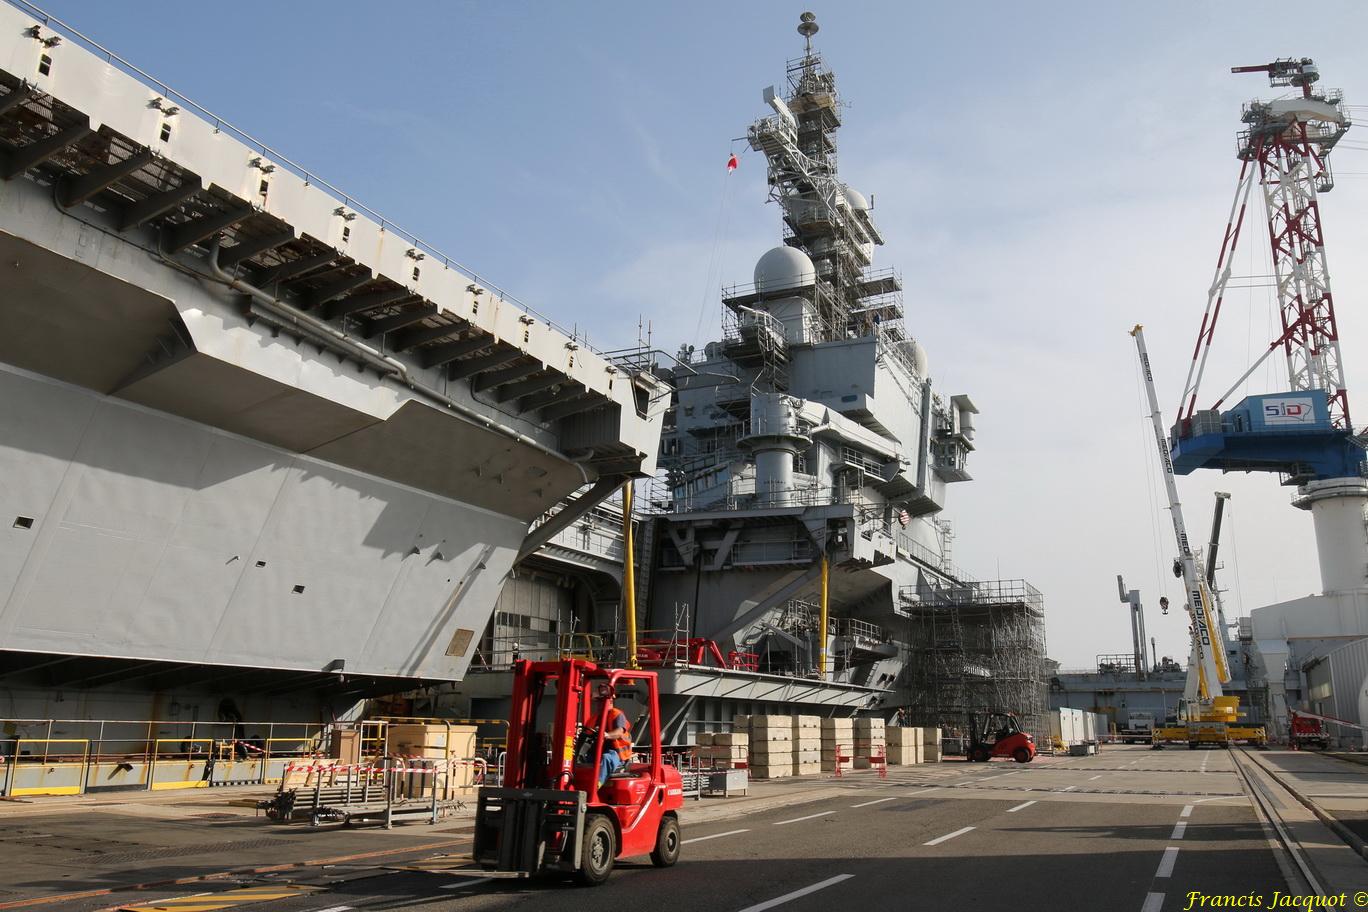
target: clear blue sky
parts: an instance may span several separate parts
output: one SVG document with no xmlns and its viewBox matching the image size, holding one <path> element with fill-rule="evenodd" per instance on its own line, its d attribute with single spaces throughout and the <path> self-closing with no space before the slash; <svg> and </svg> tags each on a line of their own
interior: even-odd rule
<svg viewBox="0 0 1368 912">
<path fill-rule="evenodd" d="M 1237 173 L 1233 152 L 1241 103 L 1272 93 L 1261 76 L 1230 76 L 1229 66 L 1313 55 L 1330 83 L 1368 106 L 1363 5 L 1326 2 L 1300 20 L 1277 3 L 1021 4 L 783 3 L 255 2 L 210 5 L 143 1 L 48 0 L 48 10 L 566 325 L 578 324 L 601 349 L 634 342 L 638 314 L 653 323 L 658 347 L 705 341 L 717 324 L 719 285 L 749 281 L 754 258 L 778 241 L 778 213 L 765 202 L 763 161 L 752 152 L 730 179 L 722 170 L 733 139 L 765 111 L 760 93 L 802 49 L 793 27 L 804 7 L 819 14 L 817 43 L 849 104 L 840 138 L 843 176 L 868 195 L 889 241 L 877 261 L 903 270 L 910 330 L 927 346 L 939 390 L 970 393 L 983 412 L 972 483 L 954 488 L 948 514 L 958 527 L 955 560 L 980 576 L 1027 577 L 1046 593 L 1051 653 L 1073 667 L 1130 647 L 1113 577 L 1122 571 L 1153 606 L 1161 593 L 1182 602 L 1166 564 L 1174 549 L 1166 515 L 1152 499 L 1156 468 L 1142 420 L 1129 326 L 1146 322 L 1165 409 L 1175 404 Z M 1235 493 L 1225 580 L 1233 613 L 1319 589 L 1310 525 L 1271 477 L 1196 476 L 1180 482 L 1197 538 L 1205 538 L 1213 489 Z M 1368 417 L 1368 388 L 1360 354 L 1368 350 L 1368 259 L 1364 261 L 1368 152 L 1347 146 L 1336 153 L 1341 184 L 1323 205 L 1352 393 L 1361 425 Z M 1212 382 L 1238 376 L 1242 361 L 1265 342 L 1270 311 L 1266 288 L 1228 302 L 1227 353 Z M 1185 655 L 1185 622 L 1150 614 L 1161 653 Z M 1266 248 L 1255 224 L 1244 272 L 1268 272 Z M 1260 376 L 1250 392 L 1276 389 L 1277 376 Z"/>
</svg>

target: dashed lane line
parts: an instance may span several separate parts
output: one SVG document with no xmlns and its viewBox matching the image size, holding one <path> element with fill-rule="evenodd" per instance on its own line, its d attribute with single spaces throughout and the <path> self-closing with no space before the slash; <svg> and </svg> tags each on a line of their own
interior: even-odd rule
<svg viewBox="0 0 1368 912">
<path fill-rule="evenodd" d="M 932 840 L 923 843 L 924 846 L 935 846 L 965 834 L 974 830 L 975 826 L 967 826 Z"/>
<path fill-rule="evenodd" d="M 776 822 L 772 825 L 785 825 L 810 820 L 837 813 L 835 810 L 831 810 L 784 821 Z"/>
<path fill-rule="evenodd" d="M 1161 912 L 1164 902 L 1166 894 L 1154 892 L 1147 893 L 1141 912 Z"/>
<path fill-rule="evenodd" d="M 1173 831 L 1170 837 L 1173 840 L 1178 840 L 1184 837 L 1187 825 L 1186 821 L 1181 820 L 1176 823 Z"/>
<path fill-rule="evenodd" d="M 1156 878 L 1167 878 L 1171 877 L 1176 861 L 1179 852 L 1179 848 L 1175 846 L 1170 846 L 1165 848 L 1164 852 L 1155 875 Z"/>
<path fill-rule="evenodd" d="M 1090 777 L 1088 781 L 1094 781 L 1102 777 L 1102 774 L 1098 774 L 1091 777 Z"/>
<path fill-rule="evenodd" d="M 1007 810 L 1006 813 L 1015 813 L 1037 803 L 1037 800 L 1031 800 L 1018 805 Z"/>
<path fill-rule="evenodd" d="M 447 890 L 457 890 L 475 886 L 489 882 L 495 879 L 491 877 L 480 877 L 438 886 L 438 889 Z"/>
<path fill-rule="evenodd" d="M 1189 804 L 1184 807 L 1181 812 L 1180 815 L 1181 818 L 1189 818 L 1194 808 L 1194 805 Z"/>
<path fill-rule="evenodd" d="M 121 912 L 211 912 L 251 903 L 279 900 L 322 891 L 322 887 L 291 884 L 244 887 L 216 893 L 207 893 L 129 905 L 119 906 Z"/>
<path fill-rule="evenodd" d="M 820 882 L 761 903 L 747 907 L 739 912 L 761 912 L 778 906 L 850 879 L 855 875 L 841 874 Z"/>
<path fill-rule="evenodd" d="M 865 802 L 851 806 L 852 809 L 856 809 L 891 801 L 897 800 L 900 796 L 893 796 L 891 797 L 883 798 Z"/>
<path fill-rule="evenodd" d="M 731 831 L 686 839 L 680 843 L 684 845 L 745 833 L 750 831 L 747 829 L 740 829 Z"/>
</svg>

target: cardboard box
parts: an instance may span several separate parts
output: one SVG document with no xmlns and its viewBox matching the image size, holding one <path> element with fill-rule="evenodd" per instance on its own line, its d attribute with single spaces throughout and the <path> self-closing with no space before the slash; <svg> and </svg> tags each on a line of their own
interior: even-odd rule
<svg viewBox="0 0 1368 912">
<path fill-rule="evenodd" d="M 713 745 L 697 749 L 701 758 L 740 760 L 744 761 L 748 755 L 748 748 L 739 746 L 725 746 Z"/>
<path fill-rule="evenodd" d="M 773 756 L 778 757 L 791 757 L 793 752 L 792 741 L 758 741 L 749 745 L 749 753 L 755 757 Z"/>
<path fill-rule="evenodd" d="M 793 728 L 792 716 L 768 715 L 750 716 L 750 729 L 752 733 L 758 733 L 765 730 L 781 730 L 788 731 Z"/>
<path fill-rule="evenodd" d="M 436 759 L 469 758 L 474 756 L 478 729 L 472 725 L 425 723 L 397 723 L 386 726 L 386 755 L 424 759 Z"/>
<path fill-rule="evenodd" d="M 773 779 L 784 778 L 792 776 L 794 771 L 793 765 L 791 761 L 787 763 L 780 763 L 752 764 L 749 770 L 751 778 L 762 779 Z"/>
</svg>

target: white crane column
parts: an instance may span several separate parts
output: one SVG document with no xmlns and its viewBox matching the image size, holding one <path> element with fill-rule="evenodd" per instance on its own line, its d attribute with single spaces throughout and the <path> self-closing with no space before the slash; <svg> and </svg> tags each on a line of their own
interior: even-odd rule
<svg viewBox="0 0 1368 912">
<path fill-rule="evenodd" d="M 1294 506 L 1312 512 L 1323 591 L 1329 593 L 1368 589 L 1368 480 L 1356 476 L 1313 481 L 1299 487 Z"/>
</svg>

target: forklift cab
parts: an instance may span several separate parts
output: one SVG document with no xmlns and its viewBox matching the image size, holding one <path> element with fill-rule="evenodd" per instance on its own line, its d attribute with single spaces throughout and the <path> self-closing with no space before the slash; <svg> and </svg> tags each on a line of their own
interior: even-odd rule
<svg viewBox="0 0 1368 912">
<path fill-rule="evenodd" d="M 1011 713 L 993 712 L 980 715 L 970 714 L 969 721 L 970 746 L 967 755 L 969 760 L 975 762 L 986 762 L 995 757 L 1009 757 L 1020 763 L 1026 763 L 1034 759 L 1036 752 L 1033 736 L 1022 731 L 1015 715 Z"/>
<path fill-rule="evenodd" d="M 615 682 L 591 679 L 587 690 L 589 697 L 581 705 L 582 714 L 576 723 L 574 758 L 571 780 L 574 787 L 606 805 L 634 807 L 643 802 L 649 783 L 656 777 L 655 759 L 661 755 L 657 720 L 653 717 L 650 687 L 645 681 L 631 678 L 626 673 Z M 604 735 L 615 728 L 614 721 L 619 712 L 627 724 L 631 752 L 601 785 L 598 780 L 603 758 L 617 749 Z M 639 738 L 645 734 L 644 753 L 638 753 Z"/>
<path fill-rule="evenodd" d="M 656 866 L 671 866 L 678 857 L 681 841 L 677 812 L 684 802 L 680 771 L 664 763 L 661 741 L 658 686 L 655 672 L 604 668 L 583 659 L 565 659 L 557 662 L 515 662 L 503 782 L 501 787 L 480 789 L 474 848 L 475 860 L 487 869 L 532 874 L 550 870 L 572 873 L 584 884 L 597 885 L 607 880 L 616 859 L 649 854 Z M 605 737 L 617 710 L 622 712 L 630 726 L 632 756 L 600 787 L 599 772 L 604 752 L 616 749 Z"/>
</svg>

